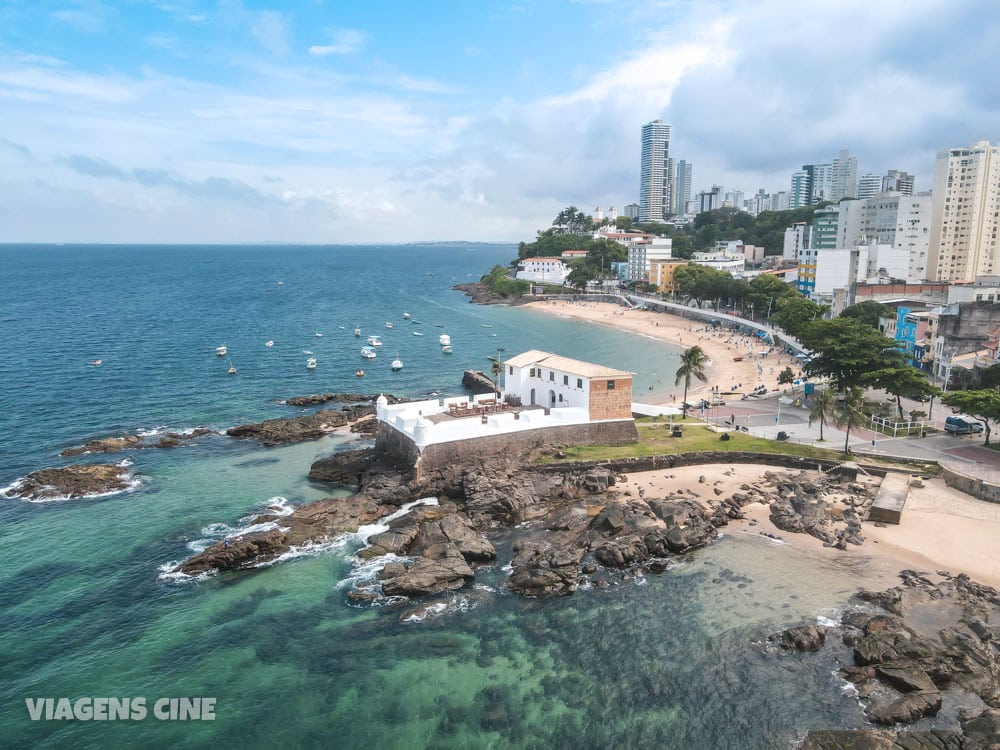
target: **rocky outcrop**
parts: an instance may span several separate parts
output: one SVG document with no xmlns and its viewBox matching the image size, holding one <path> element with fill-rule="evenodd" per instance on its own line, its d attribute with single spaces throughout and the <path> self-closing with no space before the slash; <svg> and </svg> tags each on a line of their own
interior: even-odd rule
<svg viewBox="0 0 1000 750">
<path fill-rule="evenodd" d="M 358 418 L 352 411 L 321 410 L 312 414 L 289 418 L 276 418 L 257 423 L 240 425 L 227 429 L 225 433 L 231 437 L 243 439 L 253 439 L 266 446 L 273 446 L 318 439 L 338 428 L 348 424 Z"/>
<path fill-rule="evenodd" d="M 329 403 L 350 404 L 373 403 L 378 398 L 378 394 L 325 393 L 302 396 L 297 396 L 286 399 L 283 403 L 290 406 L 303 407 L 320 405 Z M 387 396 L 390 400 L 392 397 Z"/>
<path fill-rule="evenodd" d="M 955 576 L 939 573 L 943 580 L 934 583 L 927 576 L 911 571 L 901 573 L 903 584 L 883 592 L 859 592 L 858 599 L 885 607 L 888 613 L 875 615 L 869 611 L 849 611 L 843 618 L 844 642 L 852 647 L 854 664 L 841 670 L 843 676 L 855 684 L 861 698 L 866 701 L 865 714 L 873 722 L 885 725 L 904 724 L 937 714 L 942 704 L 941 690 L 950 690 L 975 694 L 990 707 L 1000 710 L 1000 653 L 995 645 L 1000 639 L 1000 594 L 995 589 L 973 582 L 963 575 Z"/>
<path fill-rule="evenodd" d="M 212 571 L 230 571 L 242 569 L 274 559 L 290 549 L 287 533 L 279 528 L 270 530 L 249 533 L 239 537 L 218 542 L 178 566 L 177 571 L 189 575 L 196 575 Z"/>
<path fill-rule="evenodd" d="M 381 583 L 384 594 L 388 596 L 411 596 L 438 593 L 442 591 L 460 588 L 473 579 L 474 573 L 462 553 L 456 545 L 448 543 L 432 545 L 424 550 L 423 554 L 400 574 L 382 579 Z"/>
<path fill-rule="evenodd" d="M 367 448 L 340 452 L 317 460 L 311 465 L 308 475 L 310 481 L 327 483 L 349 487 L 358 487 L 366 473 L 371 469 L 378 458 L 378 454 L 374 448 Z"/>
<path fill-rule="evenodd" d="M 498 304 L 513 305 L 525 304 L 538 299 L 525 295 L 513 295 L 505 296 L 494 293 L 486 284 L 479 282 L 455 284 L 452 289 L 467 294 L 470 303 L 486 305 Z"/>
<path fill-rule="evenodd" d="M 802 625 L 789 628 L 779 634 L 771 636 L 770 640 L 778 642 L 784 650 L 802 652 L 816 652 L 824 645 L 827 632 L 826 628 L 814 625 Z"/>
<path fill-rule="evenodd" d="M 94 464 L 92 465 L 71 465 L 63 467 L 42 469 L 31 473 L 11 485 L 4 494 L 7 497 L 36 501 L 79 498 L 87 496 L 109 494 L 123 491 L 131 487 L 131 479 L 126 469 L 117 464 Z"/>
<path fill-rule="evenodd" d="M 59 454 L 63 456 L 73 456 L 98 453 L 115 453 L 127 450 L 133 450 L 149 448 L 167 448 L 176 447 L 190 441 L 215 432 L 208 428 L 199 427 L 195 429 L 183 432 L 168 432 L 158 437 L 154 436 L 129 435 L 96 439 L 89 441 L 83 445 L 65 449 Z"/>
</svg>

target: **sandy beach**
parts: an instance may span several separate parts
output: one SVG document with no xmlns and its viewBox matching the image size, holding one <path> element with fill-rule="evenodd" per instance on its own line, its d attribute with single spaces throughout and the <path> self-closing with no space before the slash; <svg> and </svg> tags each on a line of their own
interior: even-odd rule
<svg viewBox="0 0 1000 750">
<path fill-rule="evenodd" d="M 716 330 L 701 321 L 689 320 L 672 314 L 625 308 L 611 303 L 584 301 L 553 301 L 527 303 L 526 307 L 562 317 L 609 325 L 628 332 L 685 347 L 700 346 L 711 361 L 706 384 L 695 379 L 688 392 L 688 400 L 700 399 L 717 387 L 721 393 L 749 393 L 762 384 L 770 391 L 781 388 L 777 382 L 778 374 L 788 365 L 798 377 L 801 363 L 793 357 L 750 336 L 743 336 L 722 328 Z M 681 400 L 671 398 L 661 403 L 672 403 Z"/>
<path fill-rule="evenodd" d="M 886 586 L 896 585 L 898 572 L 905 569 L 915 569 L 932 575 L 940 569 L 954 574 L 965 573 L 978 582 L 1000 588 L 1000 509 L 1000 505 L 978 500 L 946 486 L 942 479 L 931 479 L 920 488 L 912 487 L 900 524 L 880 527 L 868 521 L 863 524 L 864 544 L 859 547 L 851 545 L 845 552 L 824 545 L 820 540 L 807 534 L 790 533 L 779 529 L 769 520 L 768 506 L 758 503 L 745 506 L 746 519 L 729 524 L 724 533 L 766 534 L 779 537 L 785 544 L 809 553 L 829 558 L 848 556 L 864 559 L 872 572 L 885 579 Z M 783 471 L 770 466 L 747 464 L 696 466 L 630 474 L 627 481 L 616 485 L 618 492 L 649 497 L 664 497 L 683 488 L 693 490 L 704 504 L 714 495 L 712 489 L 719 488 L 725 497 L 739 490 L 742 484 L 760 482 L 765 472 Z M 707 483 L 698 483 L 700 475 L 706 475 Z M 724 467 L 731 475 L 723 474 Z"/>
</svg>

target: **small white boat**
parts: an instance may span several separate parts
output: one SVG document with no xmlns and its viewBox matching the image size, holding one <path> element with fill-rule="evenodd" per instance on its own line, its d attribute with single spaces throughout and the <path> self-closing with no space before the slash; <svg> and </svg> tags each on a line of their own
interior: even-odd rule
<svg viewBox="0 0 1000 750">
<path fill-rule="evenodd" d="M 228 374 L 233 375 L 237 374 L 237 370 L 238 369 L 233 366 L 231 359 L 229 363 Z"/>
<path fill-rule="evenodd" d="M 490 324 L 482 324 L 482 326 L 480 327 L 486 328 L 490 328 L 494 327 Z"/>
<path fill-rule="evenodd" d="M 314 335 L 318 338 L 322 338 L 324 335 L 324 334 L 320 332 L 316 332 Z"/>
<path fill-rule="evenodd" d="M 388 321 L 386 321 L 385 324 L 385 328 L 390 329 L 391 329 L 394 327 L 392 322 Z"/>
<path fill-rule="evenodd" d="M 418 331 L 413 331 L 413 335 L 416 336 L 423 336 L 424 334 Z"/>
<path fill-rule="evenodd" d="M 376 352 L 373 348 L 369 347 L 363 347 L 360 352 L 362 357 L 368 359 L 373 359 L 377 356 Z"/>
<path fill-rule="evenodd" d="M 227 346 L 225 344 L 214 349 L 218 357 L 225 357 L 228 352 Z"/>
<path fill-rule="evenodd" d="M 355 327 L 354 332 L 354 336 L 356 337 L 360 337 L 361 335 L 361 328 L 359 327 Z"/>
<path fill-rule="evenodd" d="M 411 317 L 411 315 L 407 312 L 404 311 L 403 314 L 403 319 L 406 320 L 410 319 Z"/>
<path fill-rule="evenodd" d="M 368 337 L 367 342 L 370 346 L 375 347 L 381 347 L 382 343 L 380 337 L 373 335 Z"/>
<path fill-rule="evenodd" d="M 442 352 L 447 354 L 451 354 L 453 350 L 451 345 L 445 345 L 443 346 L 442 347 Z"/>
<path fill-rule="evenodd" d="M 396 358 L 391 362 L 390 366 L 393 371 L 397 371 L 403 369 L 403 364 L 399 357 L 397 352 Z"/>
<path fill-rule="evenodd" d="M 359 368 L 356 372 L 356 377 L 363 377 L 365 376 L 365 372 L 364 370 Z"/>
<path fill-rule="evenodd" d="M 339 330 L 346 330 L 346 327 L 342 325 L 339 325 L 337 326 Z"/>
<path fill-rule="evenodd" d="M 101 359 L 93 359 L 95 360 L 91 360 L 89 364 L 92 366 L 99 366 L 103 363 Z"/>
<path fill-rule="evenodd" d="M 446 334 L 440 334 L 439 341 L 440 345 L 445 346 L 450 346 L 451 342 L 450 335 Z"/>
<path fill-rule="evenodd" d="M 303 350 L 302 353 L 306 355 L 312 355 L 313 353 L 312 351 L 308 350 Z"/>
<path fill-rule="evenodd" d="M 437 327 L 439 328 L 444 327 L 443 324 L 438 323 L 433 325 L 435 326 L 433 327 Z"/>
<path fill-rule="evenodd" d="M 309 357 L 306 362 L 306 367 L 311 370 L 316 369 L 317 365 L 317 361 L 315 357 Z"/>
<path fill-rule="evenodd" d="M 267 340 L 269 341 L 265 342 L 265 347 L 270 348 L 274 346 L 274 341 L 272 340 Z"/>
</svg>

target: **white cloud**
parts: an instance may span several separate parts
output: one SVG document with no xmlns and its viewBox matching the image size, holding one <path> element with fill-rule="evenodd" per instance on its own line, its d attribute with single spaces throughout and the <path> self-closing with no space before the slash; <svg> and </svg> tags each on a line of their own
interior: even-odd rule
<svg viewBox="0 0 1000 750">
<path fill-rule="evenodd" d="M 284 55 L 289 50 L 289 29 L 285 17 L 280 13 L 272 11 L 265 11 L 257 14 L 251 26 L 251 34 L 258 43 L 267 50 L 276 55 Z"/>
<path fill-rule="evenodd" d="M 353 29 L 336 29 L 329 32 L 332 42 L 325 45 L 313 45 L 308 48 L 309 53 L 316 56 L 324 56 L 350 54 L 358 51 L 364 47 L 367 41 L 367 36 L 364 32 Z"/>
</svg>

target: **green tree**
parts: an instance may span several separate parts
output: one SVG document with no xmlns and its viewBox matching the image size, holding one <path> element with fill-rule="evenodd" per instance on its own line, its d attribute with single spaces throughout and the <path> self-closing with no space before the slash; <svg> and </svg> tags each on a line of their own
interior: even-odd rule
<svg viewBox="0 0 1000 750">
<path fill-rule="evenodd" d="M 680 384 L 683 380 L 684 386 L 682 408 L 683 417 L 687 416 L 687 392 L 693 377 L 705 383 L 708 378 L 706 370 L 709 361 L 707 356 L 699 346 L 694 346 L 687 349 L 681 357 L 681 365 L 676 372 L 675 385 Z"/>
<path fill-rule="evenodd" d="M 886 315 L 889 309 L 881 303 L 874 300 L 868 300 L 848 306 L 842 311 L 839 317 L 844 318 L 853 318 L 875 329 L 879 329 L 880 318 Z"/>
<path fill-rule="evenodd" d="M 747 297 L 748 304 L 752 305 L 756 314 L 767 315 L 776 309 L 774 305 L 784 299 L 798 296 L 798 292 L 776 276 L 768 274 L 762 274 L 753 278 L 749 283 L 749 289 Z"/>
<path fill-rule="evenodd" d="M 581 235 L 592 231 L 593 227 L 593 222 L 591 218 L 574 206 L 569 206 L 561 211 L 553 221 L 553 226 L 564 229 L 567 233 Z"/>
<path fill-rule="evenodd" d="M 806 370 L 810 375 L 831 378 L 839 391 L 845 391 L 850 388 L 869 384 L 875 371 L 906 366 L 905 357 L 896 342 L 884 336 L 878 331 L 855 319 L 838 318 L 833 320 L 817 321 L 808 326 L 799 338 L 806 347 L 812 350 L 813 356 L 806 365 Z"/>
<path fill-rule="evenodd" d="M 565 281 L 568 285 L 580 290 L 584 290 L 589 282 L 597 278 L 593 270 L 592 266 L 581 261 L 573 262 L 573 266 Z"/>
<path fill-rule="evenodd" d="M 820 441 L 824 441 L 823 432 L 826 421 L 835 421 L 835 412 L 836 402 L 832 390 L 828 389 L 818 390 L 814 392 L 812 407 L 809 413 L 809 418 L 808 422 L 810 426 L 816 421 L 819 421 L 820 427 Z"/>
<path fill-rule="evenodd" d="M 872 386 L 883 389 L 895 397 L 900 422 L 905 418 L 901 402 L 903 397 L 920 401 L 939 395 L 942 391 L 928 381 L 927 374 L 905 363 L 900 365 L 877 370 L 872 373 L 869 381 Z"/>
<path fill-rule="evenodd" d="M 777 312 L 772 315 L 772 320 L 780 326 L 785 332 L 794 337 L 801 338 L 812 323 L 818 320 L 822 320 L 830 307 L 816 303 L 801 295 L 796 295 L 782 298 L 776 304 Z"/>
<path fill-rule="evenodd" d="M 949 393 L 941 397 L 942 402 L 964 413 L 974 416 L 983 422 L 985 430 L 985 440 L 984 445 L 988 445 L 991 433 L 990 421 L 997 424 L 1000 419 L 1000 393 L 991 389 L 981 389 L 983 390 L 960 391 Z"/>
<path fill-rule="evenodd" d="M 790 384 L 794 382 L 795 377 L 794 373 L 790 367 L 786 366 L 784 370 L 779 373 L 778 379 L 778 383 L 783 385 L 786 384 Z"/>
<path fill-rule="evenodd" d="M 995 364 L 982 370 L 980 376 L 980 386 L 983 388 L 991 388 L 995 389 L 1000 387 L 1000 364 Z"/>
<path fill-rule="evenodd" d="M 846 428 L 844 452 L 850 454 L 849 439 L 852 428 L 862 425 L 865 419 L 863 411 L 864 401 L 864 391 L 858 387 L 850 387 L 845 393 L 842 401 L 837 401 L 834 410 L 834 422 L 837 426 Z"/>
</svg>

